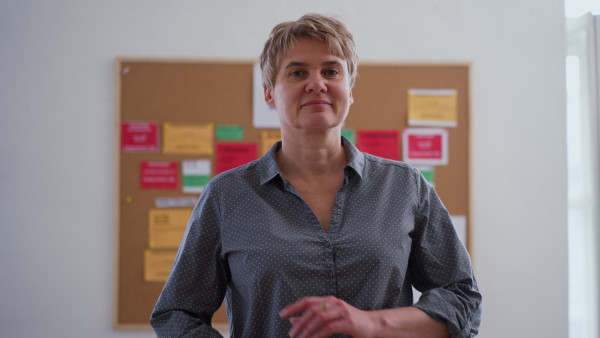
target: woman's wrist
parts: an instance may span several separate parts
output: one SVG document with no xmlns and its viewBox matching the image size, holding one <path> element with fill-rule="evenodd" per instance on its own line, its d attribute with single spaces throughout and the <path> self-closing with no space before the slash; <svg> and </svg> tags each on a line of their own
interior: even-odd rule
<svg viewBox="0 0 600 338">
<path fill-rule="evenodd" d="M 404 338 L 419 337 L 450 337 L 447 328 L 443 323 L 437 321 L 421 310 L 415 307 L 412 306 L 408 307 L 373 311 L 369 311 L 373 330 L 373 337 L 400 337 Z"/>
</svg>

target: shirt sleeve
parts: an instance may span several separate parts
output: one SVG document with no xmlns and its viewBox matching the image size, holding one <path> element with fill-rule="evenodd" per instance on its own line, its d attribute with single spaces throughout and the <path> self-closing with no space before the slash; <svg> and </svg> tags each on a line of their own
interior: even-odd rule
<svg viewBox="0 0 600 338">
<path fill-rule="evenodd" d="M 413 305 L 425 312 L 433 318 L 447 325 L 452 338 L 463 337 L 473 337 L 478 333 L 482 312 L 482 300 L 472 268 L 470 258 L 453 225 L 449 214 L 431 185 L 417 172 L 415 173 L 418 195 L 418 205 L 416 213 L 415 228 L 412 234 L 413 242 L 408 268 L 412 284 L 422 294 L 418 302 Z"/>
<path fill-rule="evenodd" d="M 212 316 L 222 304 L 228 283 L 228 269 L 225 262 L 220 257 L 221 247 L 220 222 L 221 218 L 218 201 L 209 183 L 193 211 L 172 268 L 171 273 L 166 283 L 151 315 L 150 322 L 158 337 L 222 337 L 220 333 L 211 327 Z"/>
</svg>

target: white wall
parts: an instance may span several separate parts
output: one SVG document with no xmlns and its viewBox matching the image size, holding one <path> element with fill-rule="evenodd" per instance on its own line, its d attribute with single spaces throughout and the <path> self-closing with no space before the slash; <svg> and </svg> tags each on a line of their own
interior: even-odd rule
<svg viewBox="0 0 600 338">
<path fill-rule="evenodd" d="M 273 24 L 297 18 L 308 11 L 339 14 L 355 34 L 361 60 L 422 61 L 472 61 L 472 195 L 475 270 L 484 296 L 484 317 L 480 337 L 567 337 L 566 143 L 565 139 L 564 8 L 561 0 L 513 0 L 501 1 L 459 0 L 397 1 L 331 0 L 296 2 L 272 0 L 256 1 L 84 1 L 74 0 L 34 1 L 0 0 L 0 337 L 151 337 L 151 332 L 118 332 L 111 329 L 113 275 L 114 103 L 114 59 L 118 56 L 134 56 L 256 59 Z"/>
</svg>

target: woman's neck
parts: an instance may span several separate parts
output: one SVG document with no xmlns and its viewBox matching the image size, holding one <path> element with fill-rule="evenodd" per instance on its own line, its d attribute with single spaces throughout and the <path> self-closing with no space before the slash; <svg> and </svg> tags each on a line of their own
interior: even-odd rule
<svg viewBox="0 0 600 338">
<path fill-rule="evenodd" d="M 292 137 L 286 137 L 287 133 L 284 133 L 282 140 L 282 146 L 277 154 L 277 162 L 284 176 L 289 179 L 293 177 L 312 181 L 317 180 L 326 179 L 343 170 L 347 163 L 347 159 L 345 150 L 341 143 L 341 138 L 338 130 L 329 130 L 325 132 L 305 132 L 300 135 L 295 135 Z"/>
</svg>

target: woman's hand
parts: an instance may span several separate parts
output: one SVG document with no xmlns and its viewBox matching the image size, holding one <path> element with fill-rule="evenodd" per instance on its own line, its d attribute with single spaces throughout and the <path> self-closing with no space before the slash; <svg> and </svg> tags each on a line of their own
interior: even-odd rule
<svg viewBox="0 0 600 338">
<path fill-rule="evenodd" d="M 429 338 L 441 338 L 450 337 L 447 326 L 435 320 L 420 309 L 411 306 L 373 311 L 366 311 L 360 310 L 333 296 L 325 297 L 305 297 L 289 305 L 280 311 L 280 315 L 284 318 L 289 318 L 293 328 L 289 331 L 290 336 L 299 338 L 310 337 L 328 337 L 334 334 L 346 334 L 355 338 L 378 337 Z"/>
<path fill-rule="evenodd" d="M 293 328 L 289 331 L 290 336 L 299 338 L 308 337 L 328 337 L 334 334 L 342 333 L 358 338 L 374 336 L 375 326 L 373 312 L 360 310 L 333 296 L 327 296 L 325 297 L 305 297 L 289 305 L 280 311 L 280 315 L 284 318 L 289 318 Z M 291 317 L 298 313 L 300 316 Z"/>
</svg>

